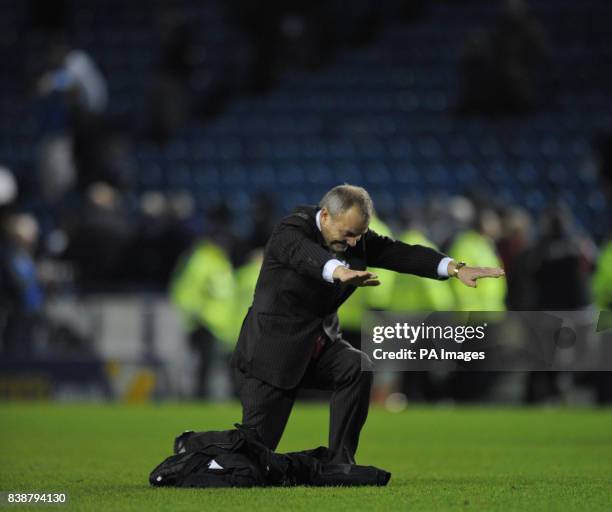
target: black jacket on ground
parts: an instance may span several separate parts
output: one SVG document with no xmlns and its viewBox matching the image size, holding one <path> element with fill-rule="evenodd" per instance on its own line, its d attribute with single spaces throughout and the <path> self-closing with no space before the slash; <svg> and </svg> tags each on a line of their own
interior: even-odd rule
<svg viewBox="0 0 612 512">
<path fill-rule="evenodd" d="M 316 224 L 317 206 L 300 206 L 276 226 L 265 248 L 264 259 L 256 287 L 253 303 L 243 322 L 238 342 L 232 360 L 232 365 L 261 380 L 282 389 L 292 389 L 300 382 L 310 361 L 316 339 L 323 331 L 323 321 L 328 325 L 332 319 L 332 339 L 340 336 L 336 312 L 341 305 L 355 290 L 355 286 L 325 281 L 322 276 L 324 264 L 335 257 L 326 246 L 322 235 Z M 343 255 L 352 270 L 363 270 L 367 267 L 376 267 L 431 278 L 438 278 L 437 267 L 444 255 L 432 249 L 417 245 L 409 245 L 378 234 L 370 229 L 354 247 L 349 247 Z M 330 336 L 330 328 L 325 332 Z"/>
</svg>

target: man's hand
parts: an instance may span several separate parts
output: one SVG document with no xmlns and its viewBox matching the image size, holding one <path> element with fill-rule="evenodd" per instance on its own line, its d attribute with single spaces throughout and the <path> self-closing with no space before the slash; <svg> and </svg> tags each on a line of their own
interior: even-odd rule
<svg viewBox="0 0 612 512">
<path fill-rule="evenodd" d="M 470 287 L 477 288 L 477 279 L 482 278 L 490 278 L 488 277 L 498 278 L 505 275 L 505 271 L 501 268 L 481 267 L 476 267 L 464 266 L 458 269 L 457 277 L 461 282 Z"/>
<path fill-rule="evenodd" d="M 366 271 L 361 271 L 353 270 L 341 265 L 334 270 L 332 276 L 334 280 L 360 287 L 367 286 L 378 286 L 380 283 L 376 274 Z"/>
</svg>

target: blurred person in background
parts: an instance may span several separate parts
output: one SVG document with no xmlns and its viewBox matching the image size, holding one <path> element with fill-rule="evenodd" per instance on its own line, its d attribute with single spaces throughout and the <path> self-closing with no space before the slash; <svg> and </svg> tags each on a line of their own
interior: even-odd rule
<svg viewBox="0 0 612 512">
<path fill-rule="evenodd" d="M 541 311 L 569 311 L 586 310 L 592 304 L 589 286 L 590 276 L 595 262 L 596 250 L 594 244 L 582 233 L 577 228 L 570 210 L 564 203 L 558 203 L 543 211 L 540 218 L 539 236 L 528 255 L 528 267 L 532 273 L 534 300 L 534 309 Z M 526 402 L 555 401 L 562 397 L 559 372 L 531 372 L 527 383 Z"/>
<path fill-rule="evenodd" d="M 187 191 L 175 191 L 167 193 L 167 228 L 163 238 L 164 240 L 164 262 L 162 268 L 162 281 L 166 287 L 169 278 L 177 264 L 179 258 L 192 246 L 196 239 L 202 232 L 202 221 L 197 214 L 196 209 L 195 201 L 192 195 Z"/>
<path fill-rule="evenodd" d="M 478 30 L 470 35 L 464 47 L 460 65 L 463 73 L 463 80 L 459 108 L 460 112 L 469 113 L 502 114 L 522 113 L 537 108 L 538 98 L 538 88 L 542 66 L 548 53 L 548 41 L 542 26 L 532 14 L 526 1 L 522 0 L 505 0 L 495 26 L 492 30 Z"/>
<path fill-rule="evenodd" d="M 160 42 L 160 51 L 159 58 L 148 94 L 149 107 L 147 111 L 150 117 L 148 124 L 148 133 L 153 140 L 162 146 L 169 142 L 185 124 L 189 120 L 192 100 L 190 88 L 190 82 L 194 73 L 194 53 L 192 28 L 186 15 L 176 5 L 160 5 L 157 17 Z"/>
<path fill-rule="evenodd" d="M 302 0 L 281 1 L 275 0 L 232 0 L 230 4 L 234 17 L 247 36 L 251 55 L 248 76 L 248 89 L 255 92 L 265 91 L 274 85 L 278 77 L 288 70 L 315 69 L 321 67 L 331 59 L 337 46 L 347 44 L 362 44 L 368 42 L 379 28 L 382 8 L 377 2 L 370 0 L 354 0 L 348 10 L 343 2 L 310 2 Z M 409 18 L 413 1 L 410 6 L 406 5 L 402 13 Z"/>
<path fill-rule="evenodd" d="M 123 165 L 126 146 L 116 135 L 111 136 L 106 115 L 109 97 L 106 79 L 91 56 L 83 50 L 71 47 L 63 41 L 52 43 L 48 54 L 46 68 L 37 81 L 36 90 L 39 98 L 38 107 L 39 126 L 41 140 L 39 164 L 40 183 L 43 196 L 51 206 L 76 184 L 83 190 L 96 181 L 106 181 L 116 186 L 122 186 L 127 170 L 117 168 Z"/>
<path fill-rule="evenodd" d="M 251 204 L 251 216 L 253 220 L 253 225 L 246 239 L 235 243 L 233 263 L 236 268 L 235 273 L 236 292 L 235 297 L 235 318 L 244 318 L 251 304 L 257 281 L 263 261 L 264 247 L 272 232 L 275 223 L 276 199 L 272 193 L 259 192 Z M 234 339 L 238 338 L 241 324 L 234 322 L 236 329 Z"/>
<path fill-rule="evenodd" d="M 506 306 L 509 311 L 524 310 L 532 310 L 536 308 L 533 277 L 529 264 L 530 260 L 530 251 L 532 247 L 534 236 L 532 227 L 534 222 L 529 212 L 519 207 L 513 207 L 502 216 L 502 236 L 498 245 L 499 251 L 507 276 L 507 285 Z"/>
<path fill-rule="evenodd" d="M 495 241 L 499 238 L 501 229 L 498 215 L 492 209 L 487 209 L 477 212 L 472 202 L 465 197 L 459 196 L 452 199 L 449 204 L 449 211 L 455 223 L 457 233 L 448 242 L 448 252 L 463 261 L 478 261 L 489 267 L 501 267 L 502 262 L 497 253 Z M 505 311 L 506 280 L 487 280 L 480 285 L 476 291 L 469 293 L 455 282 L 450 283 L 455 297 L 457 311 Z"/>
<path fill-rule="evenodd" d="M 76 164 L 74 160 L 74 138 L 73 127 L 70 110 L 70 102 L 65 89 L 56 85 L 56 73 L 62 62 L 63 50 L 59 50 L 53 45 L 43 65 L 44 69 L 35 86 L 36 101 L 35 110 L 39 140 L 37 170 L 38 183 L 41 197 L 47 204 L 52 205 L 68 192 L 76 183 Z"/>
<path fill-rule="evenodd" d="M 200 228 L 195 220 L 195 208 L 192 196 L 187 192 L 175 192 L 164 194 L 158 191 L 147 191 L 140 196 L 138 217 L 135 228 L 135 234 L 129 249 L 129 256 L 126 265 L 126 278 L 141 284 L 167 289 L 170 277 L 179 259 L 193 244 Z"/>
<path fill-rule="evenodd" d="M 449 212 L 456 230 L 455 234 L 448 242 L 448 252 L 464 261 L 478 261 L 488 266 L 501 267 L 502 262 L 497 252 L 496 241 L 501 236 L 501 227 L 499 217 L 494 210 L 483 205 L 478 211 L 473 202 L 465 197 L 457 196 L 449 201 Z M 467 293 L 463 286 L 457 286 L 457 282 L 451 282 L 450 287 L 453 293 L 456 311 L 464 311 L 477 312 L 481 311 L 494 312 L 505 311 L 505 302 L 507 289 L 506 280 L 487 280 L 478 286 L 478 290 L 469 290 L 473 293 Z M 464 372 L 452 372 L 446 382 L 448 395 L 454 399 L 465 400 L 481 399 L 493 389 L 493 384 L 499 381 L 500 372 L 468 371 Z M 489 333 L 495 328 L 494 317 L 487 315 Z M 472 321 L 476 319 L 477 313 L 470 316 Z"/>
<path fill-rule="evenodd" d="M 166 196 L 158 191 L 147 191 L 140 196 L 134 237 L 131 241 L 127 262 L 129 266 L 126 270 L 127 276 L 136 282 L 150 284 L 167 282 L 167 275 L 164 281 L 165 253 L 167 249 L 164 238 L 168 230 L 168 208 Z M 183 250 L 189 248 L 184 246 Z"/>
<path fill-rule="evenodd" d="M 600 253 L 597 262 L 592 284 L 594 299 L 596 306 L 603 310 L 612 310 L 612 131 L 609 131 L 602 136 L 598 142 L 595 152 L 600 185 L 608 201 L 607 237 L 603 241 Z"/>
<path fill-rule="evenodd" d="M 389 307 L 391 312 L 452 311 L 456 309 L 456 301 L 451 288 L 445 283 L 433 280 L 420 279 L 416 276 L 405 274 L 397 274 Z M 436 400 L 443 397 L 440 386 L 443 379 L 428 372 L 409 371 L 411 372 L 401 372 L 398 390 L 410 401 Z M 429 247 L 435 250 L 440 250 L 426 235 L 426 230 L 419 220 L 420 216 L 418 212 L 412 211 L 406 220 L 407 228 L 399 235 L 398 239 L 407 244 Z"/>
<path fill-rule="evenodd" d="M 17 210 L 18 190 L 17 183 L 11 171 L 4 166 L 0 166 L 0 352 L 7 354 L 29 354 L 33 349 L 33 335 L 41 315 L 44 298 L 42 287 L 39 280 L 34 256 L 38 239 L 38 226 L 35 217 Z"/>
<path fill-rule="evenodd" d="M 434 280 L 424 280 L 408 274 L 397 274 L 389 303 L 388 309 L 392 311 L 452 311 L 455 307 L 455 300 L 451 289 L 444 283 Z M 396 238 L 406 244 L 429 247 L 435 250 L 439 250 L 435 243 L 427 236 L 427 231 L 421 220 L 422 214 L 413 209 L 409 214 L 404 214 L 405 229 Z"/>
<path fill-rule="evenodd" d="M 318 67 L 330 53 L 327 21 L 322 5 L 316 2 L 307 2 L 297 1 L 281 2 L 277 0 L 233 0 L 230 4 L 236 19 L 248 37 L 253 56 L 249 77 L 248 88 L 255 92 L 267 91 L 274 84 L 285 66 L 298 66 Z"/>
<path fill-rule="evenodd" d="M 600 185 L 608 201 L 607 222 L 607 234 L 602 242 L 591 284 L 595 306 L 602 311 L 599 315 L 606 315 L 609 322 L 612 309 L 612 168 L 612 131 L 608 130 L 598 142 L 595 155 Z M 603 404 L 612 404 L 612 372 L 606 371 L 600 372 L 593 372 L 593 377 L 598 403 Z M 601 334 L 603 352 L 600 356 L 602 361 L 608 362 L 612 360 L 612 330 L 604 326 L 604 330 Z"/>
<path fill-rule="evenodd" d="M 213 235 L 196 242 L 195 246 L 184 254 L 177 265 L 170 282 L 170 298 L 181 314 L 191 348 L 198 357 L 197 379 L 195 393 L 198 398 L 208 398 L 214 395 L 214 390 L 210 388 L 210 371 L 215 361 L 224 361 L 234 345 L 237 336 L 236 299 L 237 287 L 232 264 L 223 240 Z"/>
<path fill-rule="evenodd" d="M 80 191 L 84 192 L 91 185 L 97 182 L 105 182 L 117 189 L 125 192 L 130 190 L 136 172 L 132 152 L 131 141 L 127 135 L 113 129 L 104 121 L 100 122 L 94 122 L 80 125 L 75 134 L 74 154 L 77 167 L 77 184 Z"/>
<path fill-rule="evenodd" d="M 78 214 L 68 213 L 64 221 L 68 240 L 68 244 L 63 257 L 76 263 L 79 282 L 86 287 L 103 287 L 115 285 L 124 280 L 123 272 L 129 248 L 134 236 L 134 225 L 127 214 L 123 196 L 118 190 L 106 183 L 94 183 L 89 188 L 78 209 Z"/>
<path fill-rule="evenodd" d="M 30 355 L 35 349 L 35 332 L 41 321 L 44 299 L 42 287 L 39 281 L 34 255 L 38 238 L 38 225 L 34 217 L 26 213 L 14 212 L 4 214 L 0 219 L 0 309 L 3 318 L 0 318 L 0 334 L 3 352 L 8 355 Z"/>
<path fill-rule="evenodd" d="M 599 315 L 608 315 L 609 320 L 612 310 L 612 240 L 608 240 L 604 245 L 597 260 L 596 267 L 592 280 L 592 286 L 595 305 L 600 311 Z M 597 401 L 601 404 L 607 404 L 612 403 L 612 372 L 606 371 L 593 372 L 592 378 L 596 392 Z M 612 359 L 612 330 L 607 324 L 603 326 L 601 334 L 601 350 L 603 351 L 600 355 L 601 360 L 609 363 Z"/>
<path fill-rule="evenodd" d="M 595 263 L 596 249 L 592 241 L 582 232 L 577 229 L 571 211 L 564 203 L 559 203 L 544 211 L 540 219 L 539 236 L 532 251 L 530 265 L 532 269 L 535 289 L 535 307 L 539 310 L 577 310 L 587 308 L 592 302 L 588 283 Z"/>
<path fill-rule="evenodd" d="M 253 220 L 253 225 L 248 240 L 248 244 L 251 249 L 263 248 L 272 232 L 275 222 L 277 212 L 276 211 L 277 198 L 273 194 L 264 192 L 259 192 L 252 203 L 251 210 L 251 216 Z"/>
<path fill-rule="evenodd" d="M 42 97 L 58 92 L 64 93 L 71 106 L 76 112 L 102 115 L 106 111 L 108 104 L 108 88 L 106 80 L 93 59 L 88 53 L 81 49 L 71 48 L 66 43 L 55 43 L 51 48 L 49 55 L 49 68 L 39 79 L 37 85 L 38 92 Z"/>
<path fill-rule="evenodd" d="M 234 267 L 238 267 L 245 261 L 245 257 L 249 254 L 251 247 L 245 248 L 242 242 L 235 225 L 235 218 L 234 213 L 228 201 L 222 199 L 208 209 L 205 221 L 204 232 L 208 238 L 212 239 L 227 252 Z"/>
<path fill-rule="evenodd" d="M 38 189 L 42 199 L 50 206 L 57 204 L 65 194 L 71 190 L 76 183 L 77 177 L 76 164 L 74 158 L 74 138 L 66 132 L 57 132 L 44 137 L 38 149 Z"/>
<path fill-rule="evenodd" d="M 231 242 L 232 247 L 231 256 L 234 267 L 238 268 L 246 264 L 250 261 L 251 254 L 262 249 L 265 245 L 273 229 L 277 212 L 278 201 L 276 196 L 273 192 L 263 191 L 259 191 L 251 200 L 249 209 L 247 213 L 248 220 L 246 224 L 247 228 L 242 231 L 241 235 L 236 234 Z"/>
</svg>

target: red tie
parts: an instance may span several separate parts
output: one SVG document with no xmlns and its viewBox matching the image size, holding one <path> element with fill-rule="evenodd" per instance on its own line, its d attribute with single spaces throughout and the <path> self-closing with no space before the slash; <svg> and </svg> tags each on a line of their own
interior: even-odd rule
<svg viewBox="0 0 612 512">
<path fill-rule="evenodd" d="M 312 359 L 317 360 L 326 342 L 325 334 L 321 334 L 317 339 L 315 342 L 314 348 L 312 356 Z"/>
</svg>

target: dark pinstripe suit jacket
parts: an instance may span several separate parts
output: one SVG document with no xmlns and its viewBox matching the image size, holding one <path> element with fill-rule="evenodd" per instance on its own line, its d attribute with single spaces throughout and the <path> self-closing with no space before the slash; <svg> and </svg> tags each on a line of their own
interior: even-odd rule
<svg viewBox="0 0 612 512">
<path fill-rule="evenodd" d="M 324 320 L 335 319 L 335 335 L 339 336 L 336 310 L 357 289 L 351 285 L 326 282 L 322 277 L 322 270 L 326 262 L 334 257 L 326 247 L 321 233 L 316 224 L 317 207 L 301 206 L 276 226 L 265 248 L 264 259 L 256 287 L 253 303 L 244 320 L 232 360 L 232 365 L 261 380 L 280 388 L 290 389 L 296 386 L 303 376 L 310 361 L 316 339 L 321 334 Z M 353 248 L 348 248 L 344 255 L 351 269 L 362 270 L 368 267 L 376 267 L 438 279 L 437 267 L 444 254 L 423 246 L 409 245 L 377 234 L 370 229 Z"/>
</svg>

